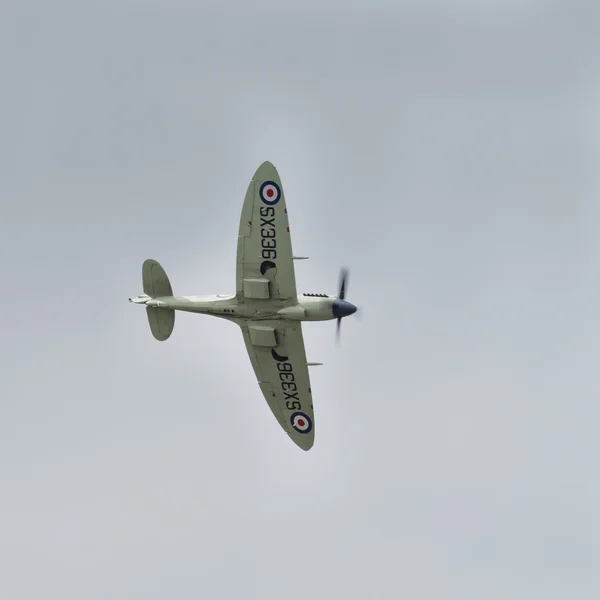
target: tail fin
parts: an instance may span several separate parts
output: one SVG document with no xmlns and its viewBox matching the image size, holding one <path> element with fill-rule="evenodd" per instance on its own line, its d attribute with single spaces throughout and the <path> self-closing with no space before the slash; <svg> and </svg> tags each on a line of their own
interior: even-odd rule
<svg viewBox="0 0 600 600">
<path fill-rule="evenodd" d="M 172 296 L 172 288 L 166 273 L 160 264 L 156 261 L 152 259 L 145 260 L 142 268 L 143 292 L 152 298 L 158 298 Z M 174 310 L 165 308 L 151 307 L 147 307 L 146 310 L 151 331 L 154 337 L 160 341 L 164 341 L 169 338 L 174 328 L 175 314 Z"/>
</svg>

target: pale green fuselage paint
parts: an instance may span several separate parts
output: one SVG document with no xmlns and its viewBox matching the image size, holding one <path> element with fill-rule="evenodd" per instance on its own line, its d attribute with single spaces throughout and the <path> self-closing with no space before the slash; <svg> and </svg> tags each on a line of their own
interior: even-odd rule
<svg viewBox="0 0 600 600">
<path fill-rule="evenodd" d="M 151 307 L 211 315 L 231 320 L 280 320 L 305 321 L 323 321 L 335 319 L 333 312 L 333 302 L 338 298 L 333 296 L 324 297 L 304 296 L 297 297 L 297 303 L 275 303 L 271 300 L 266 300 L 263 307 L 256 299 L 248 304 L 238 302 L 235 294 L 229 295 L 185 296 L 173 296 L 153 298 L 141 295 L 131 301 Z"/>
</svg>

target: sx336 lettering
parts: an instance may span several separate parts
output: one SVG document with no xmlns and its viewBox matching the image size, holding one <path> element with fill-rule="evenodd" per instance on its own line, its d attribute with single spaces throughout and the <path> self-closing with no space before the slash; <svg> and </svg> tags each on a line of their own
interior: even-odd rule
<svg viewBox="0 0 600 600">
<path fill-rule="evenodd" d="M 262 256 L 263 259 L 277 259 L 276 240 L 275 215 L 275 209 L 271 206 L 264 206 L 260 208 L 261 225 L 260 234 L 261 238 Z"/>
<path fill-rule="evenodd" d="M 290 410 L 302 409 L 298 394 L 298 387 L 295 381 L 295 377 L 292 364 L 289 362 L 288 357 L 283 357 L 272 351 L 272 355 L 277 362 L 277 368 L 279 372 L 279 377 L 282 390 L 284 394 L 284 398 L 286 402 L 286 407 Z"/>
</svg>

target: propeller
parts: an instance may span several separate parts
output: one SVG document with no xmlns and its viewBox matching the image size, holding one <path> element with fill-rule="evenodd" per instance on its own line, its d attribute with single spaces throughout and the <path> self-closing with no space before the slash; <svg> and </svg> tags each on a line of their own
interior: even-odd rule
<svg viewBox="0 0 600 600">
<path fill-rule="evenodd" d="M 345 293 L 349 277 L 349 270 L 345 267 L 343 267 L 340 272 L 339 285 L 340 290 L 338 297 L 343 300 L 345 299 Z"/>
<path fill-rule="evenodd" d="M 340 270 L 338 299 L 334 303 L 334 315 L 337 316 L 336 333 L 336 339 L 339 344 L 341 321 L 343 317 L 355 313 L 357 309 L 354 305 L 345 300 L 346 294 L 348 287 L 349 275 L 349 271 L 345 266 Z"/>
<path fill-rule="evenodd" d="M 337 319 L 336 332 L 336 341 L 339 345 L 340 339 L 340 334 L 341 322 L 341 318 L 339 318 Z"/>
</svg>

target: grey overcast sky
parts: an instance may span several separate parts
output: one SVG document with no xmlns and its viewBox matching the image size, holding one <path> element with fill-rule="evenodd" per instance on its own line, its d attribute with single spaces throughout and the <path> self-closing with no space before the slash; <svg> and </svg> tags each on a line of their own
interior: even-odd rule
<svg viewBox="0 0 600 600">
<path fill-rule="evenodd" d="M 516 600 L 600 598 L 599 368 L 600 346 L 599 15 L 596 2 L 543 0 L 223 2 L 169 0 L 4 1 L 0 7 L 0 111 L 2 310 L 0 437 L 0 600 L 306 599 Z M 346 318 L 337 349 L 334 322 L 304 325 L 308 359 L 326 364 L 311 371 L 317 430 L 314 449 L 304 454 L 283 434 L 261 396 L 237 326 L 205 317 L 178 313 L 173 337 L 162 345 L 151 337 L 144 312 L 126 301 L 141 290 L 141 263 L 149 256 L 162 262 L 177 294 L 232 292 L 238 220 L 248 180 L 264 159 L 277 165 L 286 192 L 295 253 L 312 257 L 296 266 L 299 291 L 335 293 L 340 265 L 351 266 L 349 299 L 363 308 L 363 319 Z"/>
</svg>

